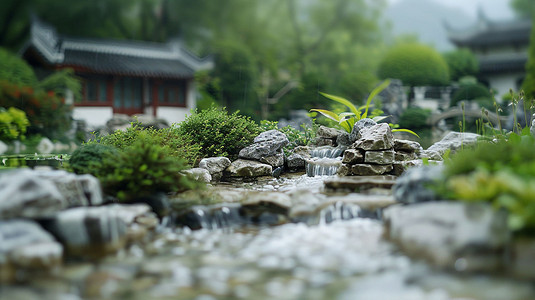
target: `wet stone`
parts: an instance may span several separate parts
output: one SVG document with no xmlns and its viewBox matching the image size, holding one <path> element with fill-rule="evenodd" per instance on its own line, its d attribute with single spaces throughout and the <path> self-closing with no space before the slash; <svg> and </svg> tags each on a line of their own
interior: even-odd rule
<svg viewBox="0 0 535 300">
<path fill-rule="evenodd" d="M 387 150 L 385 151 L 366 151 L 365 154 L 364 162 L 370 164 L 377 164 L 384 165 L 391 164 L 394 162 L 395 152 L 392 150 Z"/>
</svg>

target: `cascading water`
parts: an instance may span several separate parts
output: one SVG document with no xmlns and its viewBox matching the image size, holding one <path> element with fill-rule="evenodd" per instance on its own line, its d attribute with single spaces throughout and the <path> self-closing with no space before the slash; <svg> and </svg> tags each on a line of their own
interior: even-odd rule
<svg viewBox="0 0 535 300">
<path fill-rule="evenodd" d="M 342 157 L 341 156 L 345 149 L 340 147 L 322 146 L 314 149 L 310 151 L 311 158 L 305 161 L 307 175 L 311 177 L 318 176 L 326 175 L 331 176 L 336 174 L 338 168 L 341 164 Z"/>
</svg>

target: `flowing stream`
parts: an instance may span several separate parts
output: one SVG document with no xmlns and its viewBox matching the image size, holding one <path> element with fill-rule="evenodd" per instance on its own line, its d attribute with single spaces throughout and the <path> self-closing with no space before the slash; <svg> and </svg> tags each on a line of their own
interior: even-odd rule
<svg viewBox="0 0 535 300">
<path fill-rule="evenodd" d="M 342 159 L 341 155 L 343 154 L 344 148 L 338 147 L 324 146 L 313 149 L 310 153 L 312 157 L 306 161 L 306 174 L 311 177 L 318 176 L 331 176 L 336 174 L 338 168 L 341 164 Z"/>
</svg>

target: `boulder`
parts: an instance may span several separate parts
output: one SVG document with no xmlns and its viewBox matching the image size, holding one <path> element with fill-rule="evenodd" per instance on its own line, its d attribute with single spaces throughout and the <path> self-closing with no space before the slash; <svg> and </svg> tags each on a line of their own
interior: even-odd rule
<svg viewBox="0 0 535 300">
<path fill-rule="evenodd" d="M 231 164 L 225 171 L 230 177 L 252 177 L 267 176 L 271 176 L 272 172 L 272 166 L 255 161 L 248 160 L 242 159 L 238 159 Z"/>
<path fill-rule="evenodd" d="M 333 128 L 332 128 L 324 126 L 320 126 L 317 131 L 316 134 L 316 136 L 326 139 L 329 139 L 336 140 L 341 133 L 343 133 L 344 132 Z"/>
<path fill-rule="evenodd" d="M 366 151 L 365 153 L 364 162 L 366 163 L 373 164 L 377 164 L 384 165 L 391 164 L 394 162 L 395 154 L 394 150 L 383 150 L 379 151 Z"/>
<path fill-rule="evenodd" d="M 369 118 L 365 118 L 360 120 L 355 123 L 349 137 L 350 142 L 353 143 L 357 140 L 361 138 L 361 131 L 365 128 L 371 127 L 377 125 L 377 123 L 373 120 Z"/>
<path fill-rule="evenodd" d="M 262 157 L 259 161 L 270 165 L 273 167 L 279 167 L 284 165 L 284 153 L 281 151 L 278 152 L 274 154 L 274 155 L 266 157 Z"/>
<path fill-rule="evenodd" d="M 228 167 L 231 165 L 231 161 L 226 157 L 211 157 L 209 158 L 205 158 L 201 160 L 199 164 L 199 168 L 202 168 L 208 170 L 211 176 L 212 175 L 217 174 L 222 172 Z"/>
<path fill-rule="evenodd" d="M 392 187 L 394 199 L 401 203 L 417 203 L 429 201 L 440 200 L 436 192 L 429 188 L 428 185 L 443 179 L 443 167 L 436 165 L 430 165 L 428 166 L 414 167 L 406 170 L 397 180 L 396 184 Z"/>
<path fill-rule="evenodd" d="M 406 206 L 396 205 L 387 208 L 383 214 L 388 238 L 397 244 L 408 255 L 417 258 L 423 258 L 437 266 L 458 271 L 496 271 L 502 268 L 506 247 L 510 237 L 507 225 L 507 217 L 504 211 L 497 211 L 485 204 L 470 204 L 459 202 L 425 202 Z"/>
<path fill-rule="evenodd" d="M 353 164 L 360 163 L 364 162 L 364 155 L 362 150 L 354 149 L 346 149 L 343 154 L 343 156 L 342 163 L 349 164 Z"/>
<path fill-rule="evenodd" d="M 212 177 L 208 170 L 203 168 L 193 168 L 186 170 L 182 171 L 183 173 L 188 175 L 195 180 L 206 183 L 209 183 L 212 179 Z"/>
<path fill-rule="evenodd" d="M 392 171 L 393 167 L 392 164 L 386 165 L 364 164 L 357 164 L 352 166 L 351 167 L 351 173 L 354 175 L 361 176 L 380 175 L 385 174 L 391 171 Z"/>
<path fill-rule="evenodd" d="M 28 220 L 18 220 L 0 221 L 0 282 L 7 282 L 15 280 L 16 273 L 25 270 L 52 270 L 62 264 L 63 248 L 53 237 L 35 222 Z"/>
<path fill-rule="evenodd" d="M 355 177 L 338 177 L 326 179 L 324 181 L 324 186 L 326 190 L 337 191 L 359 191 L 368 190 L 373 188 L 390 189 L 395 183 L 395 177 L 386 175 L 387 176 L 377 176 Z"/>
<path fill-rule="evenodd" d="M 91 203 L 92 204 L 97 205 L 102 203 L 102 195 L 99 180 L 90 174 L 78 175 L 61 170 L 37 170 L 33 173 L 40 178 L 52 181 L 60 193 L 63 195 L 67 202 L 68 206 L 86 206 Z M 89 195 L 90 201 L 86 195 Z"/>
<path fill-rule="evenodd" d="M 303 169 L 305 166 L 305 159 L 302 155 L 295 153 L 293 153 L 286 157 L 286 164 L 288 168 L 292 171 L 297 171 L 295 170 Z"/>
<path fill-rule="evenodd" d="M 119 207 L 107 206 L 100 207 L 81 207 L 69 209 L 58 213 L 55 218 L 49 221 L 44 224 L 45 228 L 55 236 L 64 246 L 67 253 L 72 256 L 76 256 L 98 258 L 118 251 L 125 245 L 127 238 L 127 225 L 125 221 L 130 219 L 131 213 L 121 213 Z"/>
<path fill-rule="evenodd" d="M 355 140 L 352 141 L 349 133 L 345 132 L 341 132 L 339 136 L 336 139 L 336 144 L 340 146 L 344 146 L 347 147 L 351 146 L 354 142 Z"/>
<path fill-rule="evenodd" d="M 436 143 L 431 146 L 426 150 L 422 151 L 420 156 L 428 158 L 434 160 L 443 160 L 443 156 L 447 151 L 451 151 L 453 153 L 457 150 L 463 147 L 469 147 L 475 145 L 480 135 L 473 133 L 468 133 L 450 132 L 440 141 Z"/>
<path fill-rule="evenodd" d="M 423 149 L 421 145 L 417 142 L 415 141 L 396 139 L 394 139 L 394 149 L 396 152 L 400 151 L 407 152 L 418 153 L 422 151 Z"/>
<path fill-rule="evenodd" d="M 239 153 L 239 158 L 258 160 L 258 161 L 266 157 L 272 156 L 278 153 L 285 146 L 289 143 L 289 141 L 285 134 L 277 130 L 270 130 L 260 134 L 254 139 L 254 143 L 245 148 L 241 149 Z"/>
<path fill-rule="evenodd" d="M 395 155 L 395 161 L 407 161 L 414 160 L 418 159 L 418 155 L 414 152 L 408 152 L 400 150 L 396 150 Z"/>
<path fill-rule="evenodd" d="M 360 131 L 361 137 L 354 143 L 352 147 L 358 149 L 362 149 L 367 151 L 372 150 L 385 150 L 392 149 L 394 145 L 393 136 L 391 129 L 389 125 L 385 123 L 379 123 L 381 124 L 374 125 L 370 127 L 365 127 Z"/>
</svg>

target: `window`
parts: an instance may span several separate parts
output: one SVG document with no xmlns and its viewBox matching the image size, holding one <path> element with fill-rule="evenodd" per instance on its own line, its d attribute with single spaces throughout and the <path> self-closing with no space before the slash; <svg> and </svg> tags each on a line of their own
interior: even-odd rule
<svg viewBox="0 0 535 300">
<path fill-rule="evenodd" d="M 153 93 L 153 97 L 157 98 L 159 104 L 163 105 L 180 106 L 186 106 L 186 87 L 185 82 L 171 81 L 160 82 L 155 84 L 156 93 Z"/>
<path fill-rule="evenodd" d="M 91 77 L 84 79 L 84 83 L 83 90 L 84 101 L 89 102 L 107 102 L 107 82 L 105 78 Z"/>
<path fill-rule="evenodd" d="M 139 78 L 124 77 L 116 80 L 114 87 L 114 108 L 129 108 L 138 109 L 142 108 L 142 80 Z"/>
</svg>

